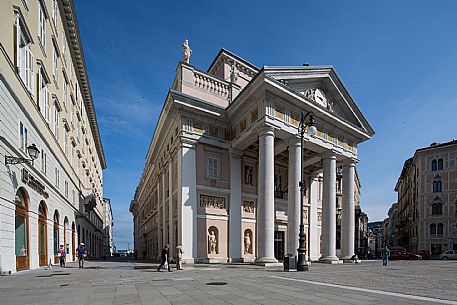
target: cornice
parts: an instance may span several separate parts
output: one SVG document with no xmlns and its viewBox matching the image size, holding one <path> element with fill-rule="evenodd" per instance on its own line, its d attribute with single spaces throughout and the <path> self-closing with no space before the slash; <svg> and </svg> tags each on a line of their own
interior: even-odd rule
<svg viewBox="0 0 457 305">
<path fill-rule="evenodd" d="M 58 2 L 63 24 L 69 44 L 77 76 L 80 84 L 81 90 L 84 95 L 86 110 L 89 120 L 93 137 L 102 168 L 106 169 L 106 162 L 99 130 L 89 82 L 83 50 L 74 3 L 72 0 L 60 0 Z"/>
</svg>

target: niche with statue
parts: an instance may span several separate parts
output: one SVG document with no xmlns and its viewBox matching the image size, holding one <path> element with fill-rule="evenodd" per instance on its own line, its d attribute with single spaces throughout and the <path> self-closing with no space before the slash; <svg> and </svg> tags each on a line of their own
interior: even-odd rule
<svg viewBox="0 0 457 305">
<path fill-rule="evenodd" d="M 252 255 L 253 253 L 253 235 L 251 230 L 250 229 L 246 229 L 244 232 L 244 254 L 247 255 Z"/>
<path fill-rule="evenodd" d="M 214 226 L 210 226 L 208 230 L 208 254 L 211 255 L 215 255 L 219 254 L 219 233 L 218 229 Z"/>
</svg>

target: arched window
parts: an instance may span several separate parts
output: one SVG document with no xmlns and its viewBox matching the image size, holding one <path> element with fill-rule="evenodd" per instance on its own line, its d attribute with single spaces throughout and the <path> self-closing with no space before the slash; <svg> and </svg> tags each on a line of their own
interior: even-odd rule
<svg viewBox="0 0 457 305">
<path fill-rule="evenodd" d="M 442 203 L 438 202 L 439 203 L 433 203 L 432 206 L 432 215 L 441 215 L 442 213 Z"/>
<path fill-rule="evenodd" d="M 432 235 L 436 235 L 436 224 L 431 224 L 430 227 L 430 234 Z"/>
<path fill-rule="evenodd" d="M 437 233 L 438 235 L 442 235 L 443 234 L 443 230 L 444 226 L 442 223 L 439 223 L 437 226 Z"/>
<path fill-rule="evenodd" d="M 437 169 L 437 160 L 433 160 L 432 163 L 432 171 L 436 171 Z"/>
<path fill-rule="evenodd" d="M 437 165 L 437 169 L 439 170 L 443 170 L 443 163 L 444 163 L 442 158 L 441 158 L 439 159 L 438 160 Z"/>
</svg>

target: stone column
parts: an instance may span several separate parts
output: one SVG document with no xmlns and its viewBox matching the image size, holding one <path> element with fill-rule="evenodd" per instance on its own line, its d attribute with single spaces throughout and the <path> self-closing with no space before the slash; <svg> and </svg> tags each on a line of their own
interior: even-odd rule
<svg viewBox="0 0 457 305">
<path fill-rule="evenodd" d="M 342 205 L 341 234 L 341 259 L 350 259 L 354 254 L 355 218 L 354 193 L 354 180 L 355 164 L 353 162 L 343 165 Z"/>
<path fill-rule="evenodd" d="M 323 181 L 322 214 L 322 241 L 321 258 L 318 260 L 325 261 L 338 261 L 336 254 L 336 155 L 327 155 L 323 161 L 323 175 L 324 183 Z"/>
<path fill-rule="evenodd" d="M 319 253 L 320 237 L 318 225 L 318 193 L 319 189 L 318 187 L 319 181 L 319 177 L 317 173 L 315 173 L 310 175 L 309 192 L 310 208 L 308 217 L 309 221 L 309 232 L 308 241 L 309 247 L 307 253 L 311 261 L 319 260 Z"/>
<path fill-rule="evenodd" d="M 264 126 L 259 133 L 259 167 L 257 217 L 257 250 L 258 256 L 255 262 L 260 264 L 271 263 L 277 262 L 274 256 L 274 219 L 275 221 L 274 199 L 274 131 L 272 127 Z"/>
<path fill-rule="evenodd" d="M 302 217 L 300 207 L 300 189 L 299 184 L 301 177 L 300 148 L 301 150 L 300 139 L 294 138 L 289 141 L 289 149 L 288 184 L 288 225 L 287 229 L 288 235 L 288 248 L 287 253 L 297 256 L 297 250 L 299 246 L 299 233 L 300 217 Z"/>
<path fill-rule="evenodd" d="M 172 190 L 171 186 L 172 184 L 172 160 L 171 157 L 168 166 L 168 178 L 167 176 L 168 182 L 168 217 L 169 221 L 168 230 L 169 234 L 170 252 L 170 257 L 174 257 L 175 248 L 176 246 L 176 242 L 174 236 L 174 226 L 173 211 Z M 166 193 L 165 196 L 167 195 Z"/>
<path fill-rule="evenodd" d="M 229 223 L 229 257 L 232 262 L 242 261 L 242 231 L 241 198 L 241 153 L 230 151 L 230 191 L 229 216 L 230 214 Z"/>
</svg>

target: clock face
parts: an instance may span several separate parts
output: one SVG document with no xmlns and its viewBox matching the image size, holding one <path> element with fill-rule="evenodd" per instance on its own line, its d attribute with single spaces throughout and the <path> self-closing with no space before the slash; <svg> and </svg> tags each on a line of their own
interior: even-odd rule
<svg viewBox="0 0 457 305">
<path fill-rule="evenodd" d="M 327 107 L 327 98 L 325 96 L 324 92 L 319 88 L 315 90 L 314 95 L 314 100 L 318 103 L 324 107 Z"/>
</svg>

